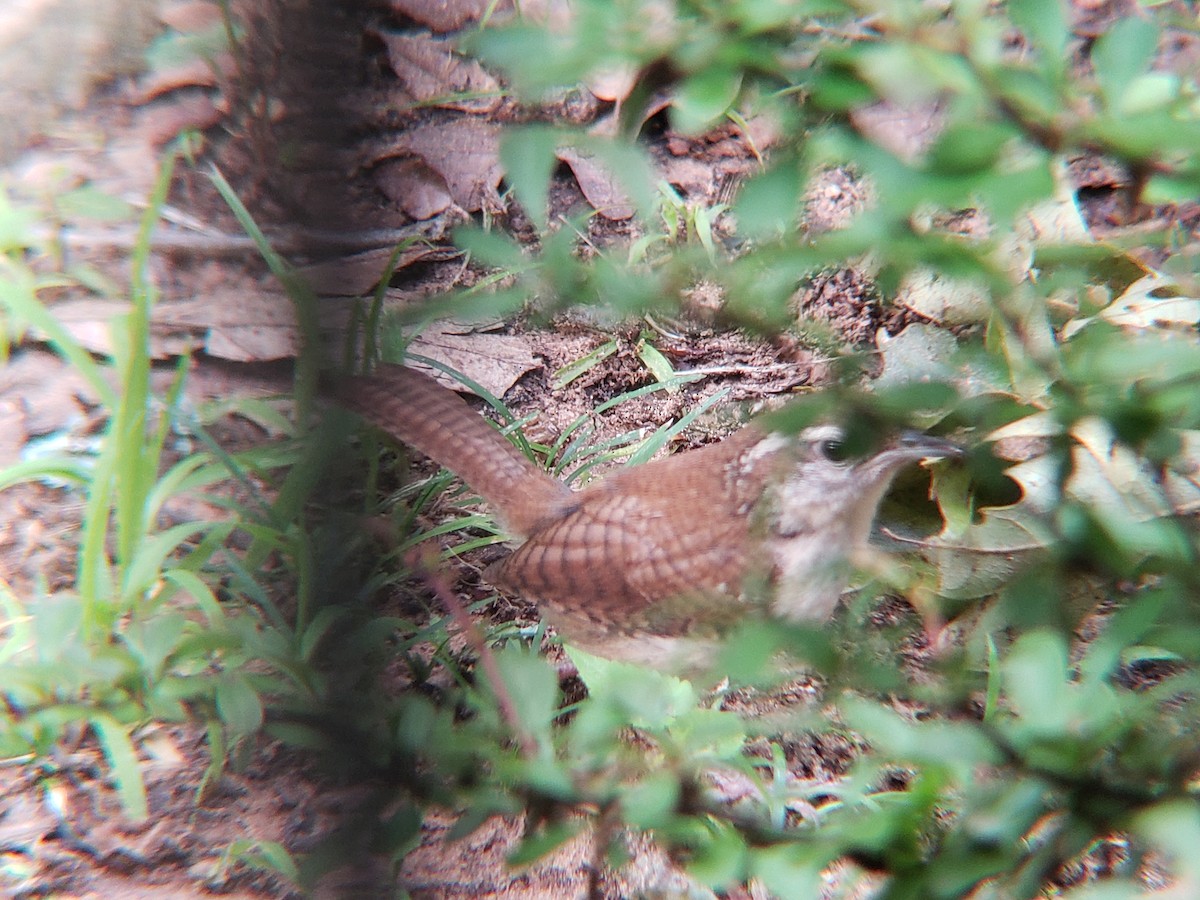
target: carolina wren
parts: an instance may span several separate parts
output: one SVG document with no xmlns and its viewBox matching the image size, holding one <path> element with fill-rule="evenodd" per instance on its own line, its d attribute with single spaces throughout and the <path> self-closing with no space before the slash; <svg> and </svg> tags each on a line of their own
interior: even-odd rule
<svg viewBox="0 0 1200 900">
<path fill-rule="evenodd" d="M 576 492 L 538 467 L 454 392 L 409 368 L 386 364 L 369 376 L 347 379 L 336 392 L 340 402 L 389 434 L 456 473 L 491 505 L 504 527 L 524 542 L 484 573 L 490 584 L 534 600 L 569 642 L 596 654 L 664 668 L 695 660 L 704 640 L 751 613 L 760 598 L 770 613 L 789 620 L 820 621 L 831 616 L 850 575 L 852 556 L 865 545 L 879 504 L 896 471 L 912 461 L 961 455 L 961 448 L 947 441 L 913 432 L 899 433 L 867 456 L 846 458 L 840 427 L 822 423 L 789 435 L 752 423 L 724 441 L 619 471 Z"/>
</svg>

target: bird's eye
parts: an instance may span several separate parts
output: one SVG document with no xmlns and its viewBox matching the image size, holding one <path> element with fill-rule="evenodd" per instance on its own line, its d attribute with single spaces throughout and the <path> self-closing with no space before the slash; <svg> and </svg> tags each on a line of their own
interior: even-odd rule
<svg viewBox="0 0 1200 900">
<path fill-rule="evenodd" d="M 836 439 L 824 439 L 819 442 L 818 447 L 818 451 L 822 457 L 831 462 L 838 463 L 844 463 L 851 457 L 844 442 Z"/>
</svg>

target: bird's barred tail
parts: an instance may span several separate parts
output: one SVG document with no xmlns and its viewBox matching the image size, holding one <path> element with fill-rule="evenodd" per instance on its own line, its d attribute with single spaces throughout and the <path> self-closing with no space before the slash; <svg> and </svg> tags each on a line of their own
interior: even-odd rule
<svg viewBox="0 0 1200 900">
<path fill-rule="evenodd" d="M 567 486 L 538 467 L 454 392 L 421 373 L 400 365 L 381 365 L 373 374 L 345 379 L 334 390 L 335 399 L 396 439 L 416 449 L 457 474 L 492 505 L 494 511 L 514 535 L 525 536 L 536 530 L 539 523 L 558 516 L 571 502 L 572 492 Z"/>
</svg>

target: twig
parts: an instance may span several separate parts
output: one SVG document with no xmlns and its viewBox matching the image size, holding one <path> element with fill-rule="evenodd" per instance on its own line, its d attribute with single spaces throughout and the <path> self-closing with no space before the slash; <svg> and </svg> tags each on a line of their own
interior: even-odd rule
<svg viewBox="0 0 1200 900">
<path fill-rule="evenodd" d="M 679 376 L 693 375 L 701 377 L 728 375 L 767 375 L 777 372 L 795 372 L 797 368 L 794 363 L 771 363 L 758 365 L 740 364 L 718 365 L 699 367 L 688 369 L 678 369 L 675 374 Z M 833 362 L 834 356 L 814 356 L 813 363 Z"/>
<path fill-rule="evenodd" d="M 593 834 L 593 848 L 591 862 L 588 873 L 585 897 L 589 900 L 601 900 L 604 896 L 601 883 L 601 874 L 606 870 L 605 860 L 611 843 L 620 824 L 617 803 L 609 802 L 602 807 L 596 821 Z"/>
<path fill-rule="evenodd" d="M 500 671 L 495 655 L 465 608 L 451 589 L 434 563 L 432 553 L 419 554 L 414 550 L 410 555 L 409 564 L 421 577 L 448 612 L 465 639 L 476 653 L 485 676 L 490 683 L 502 718 L 514 734 L 524 757 L 533 759 L 537 752 L 536 742 L 526 729 L 517 712 L 515 704 Z"/>
<path fill-rule="evenodd" d="M 324 229 L 295 228 L 267 233 L 267 238 L 276 252 L 283 254 L 323 252 L 353 252 L 389 247 L 414 238 L 438 239 L 437 230 L 423 224 L 404 228 L 343 231 Z M 257 253 L 256 243 L 246 235 L 207 230 L 200 232 L 158 228 L 150 239 L 151 249 L 160 252 L 177 252 L 221 256 Z M 70 250 L 105 249 L 126 250 L 132 248 L 138 239 L 136 229 L 124 226 L 101 229 L 82 229 L 64 226 L 59 228 L 41 228 L 36 233 L 36 240 L 44 242 L 57 242 Z"/>
</svg>

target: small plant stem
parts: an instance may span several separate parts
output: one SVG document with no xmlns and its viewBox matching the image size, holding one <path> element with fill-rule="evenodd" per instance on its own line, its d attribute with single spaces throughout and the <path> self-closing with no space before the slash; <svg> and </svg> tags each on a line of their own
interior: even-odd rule
<svg viewBox="0 0 1200 900">
<path fill-rule="evenodd" d="M 537 745 L 521 721 L 492 649 L 461 602 L 448 585 L 437 566 L 436 554 L 429 552 L 418 554 L 414 551 L 410 556 L 409 563 L 446 609 L 468 643 L 476 653 L 485 676 L 491 685 L 501 717 L 513 732 L 523 756 L 531 760 L 537 756 Z"/>
</svg>

